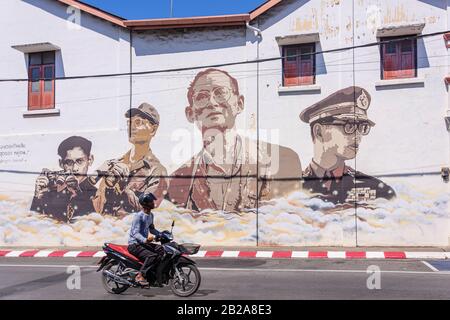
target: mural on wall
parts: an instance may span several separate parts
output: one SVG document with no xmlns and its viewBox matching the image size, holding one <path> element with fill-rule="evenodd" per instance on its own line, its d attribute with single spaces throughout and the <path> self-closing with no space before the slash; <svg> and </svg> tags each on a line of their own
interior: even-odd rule
<svg viewBox="0 0 450 320">
<path fill-rule="evenodd" d="M 82 137 L 76 136 L 72 136 L 62 141 L 58 148 L 59 163 L 62 170 L 58 171 L 54 171 L 44 168 L 35 183 L 35 191 L 30 210 L 45 214 L 50 216 L 57 220 L 64 221 L 70 221 L 72 218 L 94 212 L 92 200 L 97 190 L 91 179 L 87 178 L 87 173 L 93 162 L 94 158 L 91 152 L 92 142 Z"/>
<path fill-rule="evenodd" d="M 361 173 L 346 165 L 345 161 L 355 159 L 363 137 L 369 134 L 371 128 L 376 124 L 368 118 L 367 111 L 371 102 L 371 96 L 365 89 L 358 87 L 348 87 L 332 94 L 321 101 L 305 109 L 300 115 L 300 119 L 311 126 L 311 135 L 314 147 L 314 157 L 303 173 L 304 188 L 313 193 L 325 201 L 329 201 L 336 204 L 349 204 L 354 207 L 354 202 L 373 200 L 379 198 L 392 199 L 395 195 L 395 191 L 385 183 L 378 179 Z"/>
<path fill-rule="evenodd" d="M 259 150 L 256 142 L 238 134 L 235 129 L 236 117 L 244 110 L 244 98 L 239 92 L 239 86 L 237 80 L 224 71 L 216 69 L 208 69 L 197 74 L 188 90 L 188 97 L 189 105 L 185 110 L 186 117 L 189 122 L 194 123 L 201 132 L 203 141 L 203 147 L 201 151 L 173 173 L 169 189 L 169 199 L 178 205 L 193 210 L 211 209 L 232 212 L 237 212 L 250 208 L 256 208 L 258 200 L 284 196 L 298 188 L 302 174 L 299 156 L 292 150 L 286 147 L 260 141 Z M 257 173 L 266 179 L 257 184 Z M 282 178 L 291 178 L 291 181 L 283 181 Z"/>
<path fill-rule="evenodd" d="M 144 192 L 154 192 L 158 199 L 158 207 L 154 210 L 156 222 L 162 228 L 169 227 L 174 218 L 177 222 L 174 230 L 179 240 L 212 245 L 255 245 L 257 238 L 260 245 L 354 245 L 357 231 L 359 244 L 418 245 L 433 244 L 435 235 L 447 235 L 449 194 L 431 177 L 421 177 L 420 183 L 394 178 L 380 179 L 355 170 L 351 163 L 357 156 L 360 146 L 376 124 L 367 115 L 372 102 L 370 93 L 366 89 L 352 86 L 333 93 L 309 107 L 301 106 L 300 125 L 310 126 L 310 136 L 301 138 L 311 143 L 314 152 L 311 160 L 302 159 L 302 154 L 275 142 L 255 141 L 238 131 L 236 122 L 245 110 L 245 97 L 240 93 L 238 80 L 226 71 L 218 69 L 205 69 L 190 79 L 187 94 L 188 106 L 179 115 L 201 133 L 202 148 L 183 164 L 168 174 L 169 164 L 158 160 L 158 151 L 152 151 L 152 139 L 165 139 L 157 135 L 160 124 L 165 121 L 164 113 L 160 115 L 154 106 L 144 103 L 125 112 L 130 148 L 123 156 L 101 162 L 100 166 L 93 168 L 94 154 L 102 147 L 92 138 L 88 139 L 80 136 L 68 136 L 57 148 L 60 170 L 43 169 L 35 182 L 35 193 L 18 201 L 0 201 L 0 245 L 64 245 L 71 246 L 100 245 L 106 241 L 126 243 L 133 212 L 140 210 L 137 198 Z M 289 134 L 288 129 L 280 125 L 281 134 Z M 300 158 L 306 167 L 302 168 Z"/>
<path fill-rule="evenodd" d="M 99 188 L 93 200 L 95 208 L 98 213 L 122 217 L 131 212 L 135 212 L 141 210 L 138 199 L 141 194 L 150 192 L 154 193 L 157 198 L 157 206 L 162 200 L 167 188 L 167 172 L 165 168 L 151 150 L 150 144 L 158 129 L 160 118 L 156 108 L 147 103 L 143 103 L 137 108 L 131 108 L 124 116 L 128 118 L 127 122 L 129 141 L 132 145 L 131 149 L 124 155 L 119 158 L 106 161 L 97 171 L 97 177 L 101 177 Z"/>
</svg>

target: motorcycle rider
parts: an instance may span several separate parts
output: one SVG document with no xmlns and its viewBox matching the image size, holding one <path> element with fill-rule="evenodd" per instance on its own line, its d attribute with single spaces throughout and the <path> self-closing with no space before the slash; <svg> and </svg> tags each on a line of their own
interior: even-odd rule
<svg viewBox="0 0 450 320">
<path fill-rule="evenodd" d="M 151 242 L 159 238 L 161 233 L 156 229 L 153 223 L 154 217 L 151 210 L 155 208 L 155 201 L 158 199 L 151 193 L 141 194 L 139 198 L 139 203 L 142 207 L 141 211 L 135 213 L 130 230 L 128 244 L 128 251 L 144 263 L 135 279 L 140 285 L 149 285 L 144 276 L 152 266 L 156 266 L 161 259 L 164 253 L 164 248 L 160 245 Z M 157 286 L 161 286 L 161 284 L 159 272 L 157 272 Z"/>
</svg>

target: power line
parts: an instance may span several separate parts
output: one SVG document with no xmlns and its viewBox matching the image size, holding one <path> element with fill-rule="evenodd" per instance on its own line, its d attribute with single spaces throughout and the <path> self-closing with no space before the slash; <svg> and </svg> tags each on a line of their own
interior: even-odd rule
<svg viewBox="0 0 450 320">
<path fill-rule="evenodd" d="M 74 76 L 56 77 L 50 80 L 70 80 L 76 79 L 97 78 L 113 77 L 150 74 L 174 72 L 212 68 L 217 68 L 236 65 L 250 64 L 267 62 L 280 60 L 288 58 L 299 57 L 307 55 L 315 55 L 327 53 L 331 53 L 357 49 L 383 45 L 404 40 L 411 40 L 442 35 L 450 32 L 449 30 L 426 34 L 401 37 L 394 40 L 385 40 L 354 46 L 343 47 L 339 48 L 319 51 L 312 53 L 307 53 L 268 58 L 233 62 L 218 64 L 206 65 L 189 67 L 164 69 L 135 72 L 102 74 L 92 75 Z M 31 80 L 28 78 L 19 78 L 15 79 L 0 79 L 0 82 L 27 82 Z M 45 78 L 35 78 L 34 81 L 43 80 L 49 80 Z"/>
</svg>

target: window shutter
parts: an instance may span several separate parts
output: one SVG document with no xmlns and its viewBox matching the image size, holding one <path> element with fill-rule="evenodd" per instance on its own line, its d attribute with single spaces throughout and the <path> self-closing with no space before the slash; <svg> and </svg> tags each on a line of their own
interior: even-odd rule
<svg viewBox="0 0 450 320">
<path fill-rule="evenodd" d="M 309 53 L 313 53 L 314 49 L 310 45 L 309 47 L 303 48 L 301 57 L 300 58 L 300 66 L 299 83 L 303 85 L 309 85 L 314 83 L 314 54 L 304 55 Z"/>
<path fill-rule="evenodd" d="M 296 56 L 298 53 L 296 48 L 284 48 L 284 56 L 286 57 L 284 60 L 284 68 L 283 72 L 284 78 L 284 86 L 295 86 L 299 84 L 298 80 L 299 74 L 299 57 Z M 290 56 L 294 56 L 295 57 L 290 57 Z"/>
<path fill-rule="evenodd" d="M 28 92 L 29 90 L 29 110 L 35 110 L 40 109 L 41 103 L 41 81 L 39 80 L 42 76 L 42 70 L 41 66 L 33 66 L 29 68 L 29 87 Z"/>
<path fill-rule="evenodd" d="M 46 65 L 42 66 L 43 70 L 44 80 L 42 80 L 42 98 L 41 107 L 45 109 L 50 108 L 54 106 L 54 91 L 55 86 L 54 73 L 54 65 Z"/>
<path fill-rule="evenodd" d="M 398 77 L 400 70 L 398 50 L 398 46 L 396 42 L 392 42 L 383 45 L 383 67 L 384 79 L 394 79 Z"/>
<path fill-rule="evenodd" d="M 413 41 L 411 40 L 404 40 L 399 46 L 401 50 L 400 51 L 401 68 L 401 72 L 400 76 L 403 78 L 407 78 L 414 77 L 415 75 L 415 57 Z"/>
</svg>

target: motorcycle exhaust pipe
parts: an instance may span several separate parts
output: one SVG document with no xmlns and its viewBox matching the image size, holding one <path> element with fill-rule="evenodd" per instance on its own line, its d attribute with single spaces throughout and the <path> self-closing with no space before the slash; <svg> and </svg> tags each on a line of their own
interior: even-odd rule
<svg viewBox="0 0 450 320">
<path fill-rule="evenodd" d="M 130 286 L 134 286 L 134 284 L 125 279 L 122 278 L 114 274 L 107 270 L 103 270 L 102 272 L 104 276 L 108 277 L 109 279 L 121 284 Z"/>
</svg>

